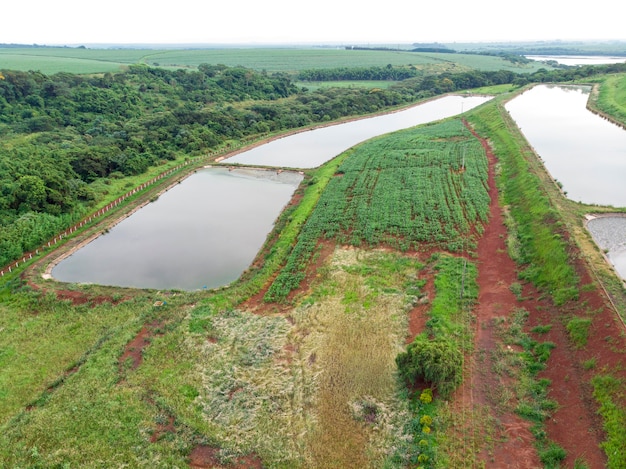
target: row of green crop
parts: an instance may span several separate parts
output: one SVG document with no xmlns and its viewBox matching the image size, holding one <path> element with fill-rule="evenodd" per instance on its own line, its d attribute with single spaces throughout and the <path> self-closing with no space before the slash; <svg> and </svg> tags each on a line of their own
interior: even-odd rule
<svg viewBox="0 0 626 469">
<path fill-rule="evenodd" d="M 431 267 L 436 270 L 435 283 L 435 296 L 432 302 L 425 331 L 417 336 L 396 359 L 399 374 L 408 385 L 407 392 L 415 388 L 416 384 L 430 386 L 407 395 L 409 399 L 410 417 L 407 421 L 407 431 L 413 437 L 404 450 L 412 458 L 411 463 L 417 464 L 419 468 L 449 467 L 446 462 L 449 449 L 445 447 L 447 428 L 450 424 L 440 411 L 441 401 L 438 396 L 446 398 L 461 384 L 465 365 L 464 355 L 471 352 L 473 347 L 472 326 L 472 309 L 478 297 L 477 266 L 464 258 L 447 255 L 435 254 L 430 259 Z"/>
<path fill-rule="evenodd" d="M 371 140 L 351 152 L 327 186 L 311 216 L 307 221 L 285 266 L 266 294 L 266 301 L 283 301 L 300 283 L 309 260 L 321 239 L 334 239 L 339 243 L 370 246 L 385 245 L 402 250 L 435 247 L 457 252 L 475 249 L 477 234 L 482 232 L 482 223 L 487 219 L 489 200 L 487 189 L 487 162 L 481 145 L 456 119 L 399 132 L 387 137 Z"/>
<path fill-rule="evenodd" d="M 507 116 L 502 103 L 498 101 L 492 105 L 482 107 L 468 115 L 468 119 L 481 135 L 489 135 L 492 147 L 500 162 L 499 188 L 502 204 L 510 208 L 509 231 L 519 245 L 519 249 L 511 253 L 515 261 L 522 266 L 521 277 L 532 282 L 541 289 L 551 294 L 556 304 L 562 304 L 567 301 L 578 297 L 577 283 L 578 279 L 573 267 L 569 264 L 568 246 L 562 235 L 562 228 L 559 215 L 551 203 L 541 180 L 525 157 L 523 138 Z"/>
</svg>

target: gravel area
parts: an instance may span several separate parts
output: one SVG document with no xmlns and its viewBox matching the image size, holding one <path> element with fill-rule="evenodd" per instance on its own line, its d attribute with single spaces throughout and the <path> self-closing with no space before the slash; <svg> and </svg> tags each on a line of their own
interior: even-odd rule
<svg viewBox="0 0 626 469">
<path fill-rule="evenodd" d="M 587 227 L 598 246 L 606 252 L 609 259 L 613 264 L 622 278 L 626 279 L 626 216 L 603 216 L 588 220 Z"/>
</svg>

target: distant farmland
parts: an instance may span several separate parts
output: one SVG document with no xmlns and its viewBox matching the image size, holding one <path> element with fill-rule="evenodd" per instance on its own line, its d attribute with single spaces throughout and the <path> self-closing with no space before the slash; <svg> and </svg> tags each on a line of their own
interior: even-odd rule
<svg viewBox="0 0 626 469">
<path fill-rule="evenodd" d="M 272 73 L 279 72 L 294 74 L 301 70 L 315 68 L 394 66 L 410 66 L 430 72 L 477 70 L 510 70 L 521 73 L 531 73 L 545 65 L 539 63 L 525 64 L 514 64 L 500 57 L 468 54 L 418 53 L 401 51 L 361 50 L 347 50 L 343 48 L 236 48 L 202 49 L 95 49 L 62 47 L 0 48 L 0 69 L 33 70 L 48 74 L 65 72 L 81 74 L 115 72 L 131 64 L 144 63 L 148 65 L 172 68 L 194 68 L 203 63 L 245 67 Z"/>
</svg>

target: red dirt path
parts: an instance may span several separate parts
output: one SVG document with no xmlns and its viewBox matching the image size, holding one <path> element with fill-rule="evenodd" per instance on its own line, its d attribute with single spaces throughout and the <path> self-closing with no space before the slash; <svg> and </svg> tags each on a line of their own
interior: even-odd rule
<svg viewBox="0 0 626 469">
<path fill-rule="evenodd" d="M 614 368 L 625 360 L 626 343 L 623 326 L 599 288 L 581 290 L 581 299 L 557 308 L 530 285 L 525 285 L 521 301 L 508 289 L 512 283 L 518 282 L 516 266 L 506 253 L 506 234 L 494 178 L 495 157 L 486 141 L 481 139 L 489 160 L 489 184 L 491 201 L 490 220 L 478 245 L 478 271 L 479 297 L 476 311 L 475 350 L 493 350 L 496 341 L 493 319 L 499 316 L 508 316 L 514 309 L 523 308 L 529 312 L 527 332 L 537 325 L 553 325 L 549 332 L 538 337 L 534 335 L 537 340 L 553 342 L 556 346 L 552 351 L 547 368 L 539 377 L 552 380 L 548 397 L 556 401 L 559 407 L 545 424 L 548 438 L 568 451 L 562 467 L 572 467 L 579 458 L 592 468 L 606 467 L 606 457 L 599 445 L 605 438 L 589 381 L 596 371 L 582 369 L 582 362 L 594 357 L 597 362 L 595 370 L 608 366 L 614 375 L 626 377 L 626 372 Z M 490 456 L 483 451 L 481 456 L 487 467 L 528 468 L 542 467 L 533 444 L 533 438 L 529 431 L 529 423 L 511 413 L 497 416 L 502 424 L 501 434 L 496 436 L 506 438 L 494 448 Z M 475 363 L 469 377 L 456 395 L 455 406 L 481 404 L 492 405 L 491 414 L 497 414 L 487 395 L 498 379 L 490 367 Z M 564 325 L 568 317 L 584 315 L 584 311 L 590 311 L 589 316 L 593 321 L 587 346 L 579 350 L 573 348 Z M 588 268 L 572 247 L 572 258 L 577 260 L 576 267 L 581 280 L 580 286 L 592 283 Z"/>
<path fill-rule="evenodd" d="M 481 140 L 489 162 L 489 173 L 488 178 L 490 201 L 490 216 L 484 232 L 478 243 L 478 275 L 477 282 L 479 286 L 478 305 L 476 309 L 475 348 L 476 352 L 494 350 L 496 343 L 493 319 L 497 317 L 508 316 L 513 310 L 522 306 L 508 287 L 517 281 L 516 265 L 508 256 L 505 244 L 507 234 L 498 200 L 498 194 L 495 181 L 495 169 L 496 159 L 486 141 Z M 533 445 L 533 437 L 529 430 L 530 424 L 513 413 L 497 415 L 502 425 L 500 438 L 504 439 L 493 451 L 489 458 L 484 449 L 481 456 L 490 467 L 533 468 L 542 466 Z M 456 406 L 460 404 L 472 408 L 476 405 L 492 405 L 488 395 L 489 391 L 497 385 L 498 379 L 488 363 L 478 363 L 474 361 L 473 368 L 456 396 Z M 491 413 L 495 415 L 495 409 L 491 409 Z"/>
<path fill-rule="evenodd" d="M 210 468 L 217 469 L 261 469 L 263 466 L 259 457 L 253 454 L 236 458 L 235 460 L 227 464 L 220 463 L 219 452 L 219 448 L 213 447 L 211 446 L 199 445 L 192 450 L 190 457 L 190 468 L 195 469 L 206 469 Z"/>
</svg>

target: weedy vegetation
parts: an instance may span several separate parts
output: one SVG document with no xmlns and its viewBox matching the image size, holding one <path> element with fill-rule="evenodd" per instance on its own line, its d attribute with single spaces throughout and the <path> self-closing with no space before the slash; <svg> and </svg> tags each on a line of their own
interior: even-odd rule
<svg viewBox="0 0 626 469">
<path fill-rule="evenodd" d="M 460 252 L 474 249 L 487 214 L 489 200 L 486 187 L 487 165 L 481 145 L 457 119 L 396 133 L 382 139 L 374 139 L 360 146 L 358 151 L 350 152 L 331 179 L 302 230 L 286 264 L 266 294 L 266 301 L 283 302 L 292 290 L 299 286 L 305 275 L 305 269 L 320 239 L 331 239 L 356 246 L 372 246 L 385 245 L 400 250 L 437 248 Z"/>
</svg>

